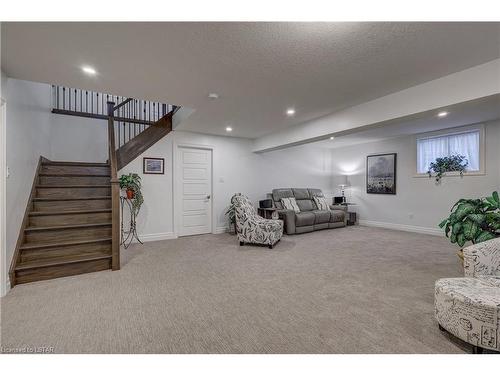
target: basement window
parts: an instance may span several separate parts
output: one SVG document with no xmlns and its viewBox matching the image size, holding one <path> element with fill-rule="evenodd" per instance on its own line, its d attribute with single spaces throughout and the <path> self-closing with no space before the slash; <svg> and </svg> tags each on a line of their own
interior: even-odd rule
<svg viewBox="0 0 500 375">
<path fill-rule="evenodd" d="M 426 174 L 429 169 L 431 162 L 435 162 L 436 158 L 457 155 L 463 155 L 468 162 L 466 174 L 480 174 L 483 172 L 482 167 L 482 157 L 484 150 L 483 142 L 484 136 L 484 128 L 480 126 L 457 132 L 441 132 L 430 135 L 417 138 L 417 174 L 422 175 Z M 447 174 L 451 175 L 458 174 L 453 172 Z"/>
</svg>

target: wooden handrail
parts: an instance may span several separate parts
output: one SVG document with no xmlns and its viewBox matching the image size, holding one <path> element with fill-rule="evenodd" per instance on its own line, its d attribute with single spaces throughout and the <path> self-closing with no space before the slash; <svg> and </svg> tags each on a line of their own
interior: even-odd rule
<svg viewBox="0 0 500 375">
<path fill-rule="evenodd" d="M 123 106 L 127 104 L 133 100 L 133 98 L 127 98 L 127 99 L 117 105 L 113 108 L 113 111 L 115 111 L 122 107 Z"/>
<path fill-rule="evenodd" d="M 71 111 L 67 110 L 52 109 L 51 113 L 66 115 L 90 118 L 101 120 L 108 120 L 109 115 L 95 114 L 87 113 Z M 123 117 L 115 116 L 114 119 L 115 122 L 123 122 L 149 126 L 154 124 L 156 122 L 146 120 L 136 119 L 127 117 Z"/>
<path fill-rule="evenodd" d="M 110 181 L 111 185 L 112 227 L 112 270 L 120 270 L 120 224 L 119 197 L 120 191 L 119 182 L 117 176 L 117 162 L 115 142 L 114 117 L 114 110 L 115 102 L 107 102 L 108 116 L 108 140 L 109 160 L 111 177 Z"/>
</svg>

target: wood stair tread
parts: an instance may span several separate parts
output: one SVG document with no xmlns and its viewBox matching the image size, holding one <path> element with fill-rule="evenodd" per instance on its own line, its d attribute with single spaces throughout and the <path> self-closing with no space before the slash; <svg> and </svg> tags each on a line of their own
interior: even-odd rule
<svg viewBox="0 0 500 375">
<path fill-rule="evenodd" d="M 43 184 L 41 185 L 36 185 L 36 188 L 110 188 L 112 184 L 108 184 L 90 185 L 91 184 L 85 185 L 64 185 L 56 184 L 58 185 L 47 184 Z"/>
<path fill-rule="evenodd" d="M 96 167 L 109 167 L 111 166 L 107 163 L 87 162 L 75 162 L 55 161 L 44 161 L 43 160 L 42 165 L 63 166 L 75 166 Z"/>
<path fill-rule="evenodd" d="M 29 213 L 29 216 L 33 217 L 34 216 L 46 216 L 65 215 L 86 214 L 99 213 L 103 213 L 112 212 L 112 209 L 91 209 L 89 210 L 82 210 L 60 211 L 33 211 Z"/>
<path fill-rule="evenodd" d="M 20 247 L 21 250 L 27 250 L 47 248 L 54 247 L 61 247 L 77 245 L 82 245 L 96 243 L 112 241 L 112 237 L 104 237 L 102 238 L 87 240 L 82 240 L 66 242 L 47 243 L 39 244 L 25 244 Z"/>
<path fill-rule="evenodd" d="M 40 260 L 33 260 L 20 263 L 16 266 L 15 270 L 18 271 L 37 268 L 41 268 L 55 266 L 91 261 L 109 259 L 113 257 L 110 255 L 94 255 L 81 255 L 69 257 L 56 259 Z"/>
<path fill-rule="evenodd" d="M 96 200 L 111 199 L 111 196 L 94 196 L 90 197 L 82 197 L 62 198 L 41 198 L 39 197 L 33 198 L 33 201 L 67 201 L 92 200 Z"/>
<path fill-rule="evenodd" d="M 97 174 L 77 173 L 39 173 L 39 176 L 54 177 L 110 177 L 110 174 Z"/>
<path fill-rule="evenodd" d="M 103 226 L 110 226 L 113 224 L 110 222 L 104 222 L 106 223 L 102 223 L 80 224 L 74 224 L 59 226 L 34 227 L 29 227 L 25 228 L 25 231 L 30 231 L 28 232 L 37 231 L 57 230 L 74 229 L 79 229 L 96 227 Z"/>
</svg>

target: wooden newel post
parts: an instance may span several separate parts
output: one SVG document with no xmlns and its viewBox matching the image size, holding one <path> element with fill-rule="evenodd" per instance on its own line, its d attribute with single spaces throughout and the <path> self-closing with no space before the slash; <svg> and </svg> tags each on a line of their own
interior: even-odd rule
<svg viewBox="0 0 500 375">
<path fill-rule="evenodd" d="M 117 176 L 117 163 L 115 142 L 114 121 L 114 113 L 115 103 L 108 101 L 107 103 L 108 125 L 108 135 L 109 159 L 111 178 L 110 180 L 111 184 L 111 197 L 112 219 L 112 270 L 120 270 L 120 209 L 119 196 L 120 192 L 119 183 Z"/>
</svg>

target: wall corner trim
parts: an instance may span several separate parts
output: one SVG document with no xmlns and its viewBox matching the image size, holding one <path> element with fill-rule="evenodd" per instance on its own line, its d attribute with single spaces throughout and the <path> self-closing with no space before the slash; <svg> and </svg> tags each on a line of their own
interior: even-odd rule
<svg viewBox="0 0 500 375">
<path fill-rule="evenodd" d="M 444 235 L 443 231 L 438 228 L 432 228 L 416 226 L 403 224 L 391 223 L 375 221 L 365 220 L 359 220 L 359 224 L 363 226 L 377 227 L 381 228 L 397 230 L 411 232 L 438 236 L 442 236 Z"/>
</svg>

